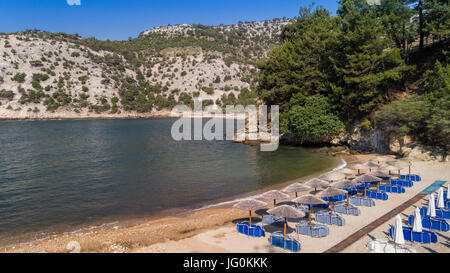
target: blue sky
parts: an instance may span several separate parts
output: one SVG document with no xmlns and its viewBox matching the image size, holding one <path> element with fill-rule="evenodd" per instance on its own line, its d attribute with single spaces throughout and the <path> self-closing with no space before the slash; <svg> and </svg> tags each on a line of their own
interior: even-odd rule
<svg viewBox="0 0 450 273">
<path fill-rule="evenodd" d="M 34 28 L 54 32 L 78 33 L 84 37 L 94 37 L 101 39 L 122 40 L 131 37 L 136 37 L 139 33 L 152 27 L 171 24 L 189 24 L 198 23 L 207 25 L 234 24 L 240 21 L 256 21 L 268 19 L 297 16 L 300 6 L 309 5 L 313 0 L 108 0 L 0 0 L 0 32 L 14 32 Z M 323 6 L 334 13 L 337 8 L 336 0 L 316 0 L 315 3 Z M 76 4 L 69 6 L 68 1 Z"/>
</svg>

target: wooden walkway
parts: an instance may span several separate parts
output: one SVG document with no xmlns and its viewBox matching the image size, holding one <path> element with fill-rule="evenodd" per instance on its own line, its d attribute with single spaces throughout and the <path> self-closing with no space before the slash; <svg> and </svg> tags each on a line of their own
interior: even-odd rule
<svg viewBox="0 0 450 273">
<path fill-rule="evenodd" d="M 336 245 L 324 252 L 325 253 L 338 253 L 342 251 L 351 245 L 371 232 L 378 227 L 394 217 L 413 205 L 419 201 L 427 195 L 423 193 L 420 193 L 391 211 L 356 232 Z"/>
</svg>

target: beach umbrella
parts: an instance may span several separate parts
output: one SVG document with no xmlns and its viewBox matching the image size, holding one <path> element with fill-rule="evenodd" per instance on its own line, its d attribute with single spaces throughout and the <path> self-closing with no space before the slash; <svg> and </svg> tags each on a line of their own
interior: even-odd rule
<svg viewBox="0 0 450 273">
<path fill-rule="evenodd" d="M 329 186 L 329 184 L 328 182 L 321 179 L 315 178 L 314 178 L 304 183 L 307 185 L 313 188 L 315 188 L 315 191 L 317 191 L 317 188 L 321 187 L 325 187 Z"/>
<path fill-rule="evenodd" d="M 370 168 L 362 164 L 353 164 L 347 167 L 350 169 L 357 170 L 359 176 L 361 174 L 361 170 L 367 170 Z"/>
<path fill-rule="evenodd" d="M 435 199 L 433 194 L 431 194 L 429 198 L 428 207 L 427 216 L 432 217 L 436 217 L 435 203 Z"/>
<path fill-rule="evenodd" d="M 290 198 L 289 195 L 286 194 L 280 191 L 276 190 L 272 190 L 272 191 L 267 192 L 261 195 L 260 198 L 268 200 L 273 200 L 274 202 L 274 208 L 276 205 L 276 200 L 285 200 Z"/>
<path fill-rule="evenodd" d="M 405 244 L 404 236 L 403 231 L 402 219 L 401 219 L 400 215 L 397 215 L 395 223 L 395 224 L 394 243 L 400 245 Z"/>
<path fill-rule="evenodd" d="M 380 166 L 380 164 L 378 164 L 372 161 L 369 161 L 363 164 L 363 165 L 369 168 L 369 172 L 372 172 L 372 169 L 375 168 L 379 168 Z"/>
<path fill-rule="evenodd" d="M 409 170 L 409 174 L 411 174 L 411 170 L 412 162 L 408 159 L 404 159 L 402 160 L 390 161 L 386 163 L 388 164 L 397 167 L 401 167 L 403 169 L 408 168 Z"/>
<path fill-rule="evenodd" d="M 335 188 L 344 189 L 349 189 L 354 188 L 359 184 L 350 180 L 340 180 L 342 181 L 338 181 L 331 184 L 331 187 Z M 348 190 L 346 194 L 347 203 L 347 207 L 351 206 L 350 205 Z"/>
<path fill-rule="evenodd" d="M 332 197 L 338 196 L 345 195 L 349 192 L 331 187 L 327 188 L 327 189 L 316 194 L 316 197 L 323 198 L 330 198 L 330 214 L 331 216 L 333 212 L 333 208 Z"/>
<path fill-rule="evenodd" d="M 377 171 L 374 171 L 368 174 L 375 176 L 379 178 L 383 178 L 388 177 L 389 183 L 390 186 L 391 184 L 391 175 L 388 173 L 384 171 L 380 170 L 375 170 Z M 379 187 L 378 190 L 379 192 Z"/>
<path fill-rule="evenodd" d="M 422 232 L 422 218 L 420 212 L 420 210 L 417 206 L 415 210 L 414 222 L 413 231 L 416 232 Z"/>
<path fill-rule="evenodd" d="M 344 168 L 339 170 L 338 171 L 338 172 L 343 174 L 346 175 L 345 179 L 347 179 L 349 175 L 351 175 L 355 174 L 355 170 L 353 170 L 348 168 Z"/>
<path fill-rule="evenodd" d="M 309 213 L 309 225 L 312 226 L 311 219 L 311 205 L 315 205 L 326 204 L 327 202 L 313 195 L 305 195 L 292 200 L 292 201 L 296 203 L 306 204 L 308 205 Z"/>
<path fill-rule="evenodd" d="M 244 200 L 234 205 L 233 207 L 239 209 L 244 210 L 248 210 L 249 212 L 249 218 L 250 228 L 252 224 L 252 212 L 253 210 L 257 210 L 263 208 L 267 206 L 267 203 L 266 203 L 262 201 L 251 199 L 247 200 Z"/>
<path fill-rule="evenodd" d="M 375 176 L 368 174 L 366 174 L 354 179 L 353 182 L 362 183 L 376 182 L 380 182 L 381 180 L 381 179 Z M 366 187 L 364 187 L 364 197 L 366 197 Z"/>
<path fill-rule="evenodd" d="M 320 179 L 331 182 L 337 181 L 343 179 L 345 179 L 346 175 L 340 172 L 331 172 L 333 173 L 328 173 L 321 176 L 318 178 Z"/>
<path fill-rule="evenodd" d="M 438 195 L 437 204 L 437 208 L 442 209 L 446 208 L 445 207 L 444 198 L 444 190 L 441 186 L 441 188 L 439 188 Z"/>
<path fill-rule="evenodd" d="M 380 170 L 389 171 L 389 174 L 394 171 L 394 172 L 398 172 L 398 176 L 400 180 L 401 174 L 400 170 L 404 169 L 403 167 L 390 165 L 385 165 L 381 167 Z"/>
<path fill-rule="evenodd" d="M 286 205 L 282 205 L 271 209 L 267 211 L 270 214 L 280 216 L 285 218 L 284 225 L 284 237 L 286 237 L 287 219 L 288 218 L 302 218 L 306 215 L 305 214 L 304 212 L 291 206 Z"/>
<path fill-rule="evenodd" d="M 290 185 L 283 189 L 282 191 L 288 193 L 295 193 L 296 197 L 298 197 L 298 192 L 303 192 L 307 191 L 311 189 L 311 187 L 305 184 L 301 184 L 296 182 L 296 183 Z"/>
</svg>

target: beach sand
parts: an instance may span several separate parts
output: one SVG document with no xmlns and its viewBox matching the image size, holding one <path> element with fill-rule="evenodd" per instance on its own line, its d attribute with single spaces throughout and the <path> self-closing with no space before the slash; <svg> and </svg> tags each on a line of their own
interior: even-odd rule
<svg viewBox="0 0 450 273">
<path fill-rule="evenodd" d="M 135 226 L 121 228 L 117 227 L 105 230 L 94 230 L 72 234 L 65 234 L 56 236 L 40 241 L 0 249 L 0 253 L 5 252 L 22 252 L 29 253 L 44 252 L 53 253 L 70 252 L 69 243 L 74 242 L 79 245 L 81 252 L 119 253 L 124 252 L 151 253 L 259 253 L 287 252 L 281 249 L 270 246 L 267 238 L 249 238 L 236 232 L 235 223 L 248 219 L 248 212 L 231 208 L 232 204 L 228 204 L 223 206 L 215 207 L 183 214 L 172 217 L 149 221 Z M 347 224 L 342 227 L 330 226 L 330 235 L 325 238 L 312 238 L 294 233 L 295 223 L 290 222 L 288 232 L 302 243 L 302 252 L 309 253 L 318 253 L 323 252 L 350 236 L 357 231 L 411 198 L 437 180 L 445 180 L 450 181 L 450 162 L 413 162 L 413 172 L 421 175 L 423 180 L 407 190 L 406 194 L 389 194 L 389 201 L 376 201 L 376 206 L 371 208 L 360 207 L 361 215 L 357 217 L 344 215 Z M 387 239 L 386 232 L 395 221 L 391 219 L 369 234 L 348 247 L 344 252 L 351 252 L 364 253 L 369 251 L 365 246 L 372 238 Z M 420 252 L 450 252 L 447 234 L 439 234 L 439 243 L 423 247 L 419 246 L 413 246 Z M 282 226 L 267 226 L 268 233 L 282 230 Z M 356 159 L 363 161 L 371 158 L 375 155 L 358 155 Z M 404 211 L 403 219 L 407 219 L 407 215 L 412 214 L 414 206 Z M 260 216 L 256 215 L 254 219 L 256 224 Z"/>
</svg>

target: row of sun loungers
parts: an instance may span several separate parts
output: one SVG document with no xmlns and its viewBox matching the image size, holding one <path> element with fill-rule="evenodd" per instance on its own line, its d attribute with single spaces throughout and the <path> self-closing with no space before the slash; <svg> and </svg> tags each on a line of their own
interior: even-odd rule
<svg viewBox="0 0 450 273">
<path fill-rule="evenodd" d="M 345 225 L 345 220 L 343 217 L 336 214 L 331 215 L 328 211 L 321 211 L 317 213 L 315 218 L 317 222 L 330 225 L 343 226 Z"/>
<path fill-rule="evenodd" d="M 254 225 L 250 226 L 249 223 L 245 222 L 237 224 L 237 231 L 242 234 L 253 237 L 265 237 L 265 232 L 263 228 L 257 225 Z"/>
<path fill-rule="evenodd" d="M 296 226 L 296 232 L 299 234 L 318 238 L 325 237 L 329 235 L 330 233 L 329 227 L 324 225 L 316 224 L 314 226 L 310 226 L 308 221 L 300 221 Z"/>
<path fill-rule="evenodd" d="M 373 207 L 375 206 L 375 202 L 373 199 L 361 197 L 362 196 L 353 196 L 351 197 L 350 198 L 350 203 L 353 205 L 358 206 Z"/>
<path fill-rule="evenodd" d="M 392 179 L 390 184 L 393 186 L 397 186 L 406 187 L 410 188 L 414 186 L 414 182 L 413 181 L 405 180 L 398 180 Z"/>
<path fill-rule="evenodd" d="M 444 219 L 436 218 L 431 218 L 427 217 L 422 219 L 422 226 L 425 228 L 438 231 L 447 232 L 450 230 L 450 226 L 449 225 Z M 410 215 L 408 219 L 408 223 L 411 227 L 412 226 L 414 225 L 415 217 L 414 215 Z"/>
<path fill-rule="evenodd" d="M 418 242 L 416 243 L 426 244 L 437 243 L 438 239 L 437 240 L 437 236 L 434 232 L 426 231 L 418 232 L 414 232 L 412 228 L 410 227 L 403 227 L 403 231 L 404 239 L 405 241 Z M 393 238 L 395 233 L 395 227 L 391 227 L 389 231 L 389 236 Z"/>
<path fill-rule="evenodd" d="M 436 218 L 438 218 L 450 220 L 450 210 L 442 209 L 436 209 Z M 428 208 L 426 207 L 422 207 L 420 210 L 422 216 L 427 216 Z"/>
<path fill-rule="evenodd" d="M 294 239 L 289 236 L 284 237 L 282 232 L 275 232 L 273 233 L 272 233 L 269 239 L 270 244 L 293 252 L 298 252 L 301 250 L 301 246 L 300 242 Z"/>
<path fill-rule="evenodd" d="M 379 190 L 380 192 L 385 193 L 393 193 L 402 194 L 406 192 L 405 188 L 401 186 L 397 185 L 393 186 L 384 185 L 380 185 Z"/>
<path fill-rule="evenodd" d="M 334 204 L 333 210 L 338 213 L 342 214 L 355 216 L 359 216 L 361 213 L 360 209 L 356 207 L 351 205 L 349 206 L 345 203 Z"/>
</svg>

